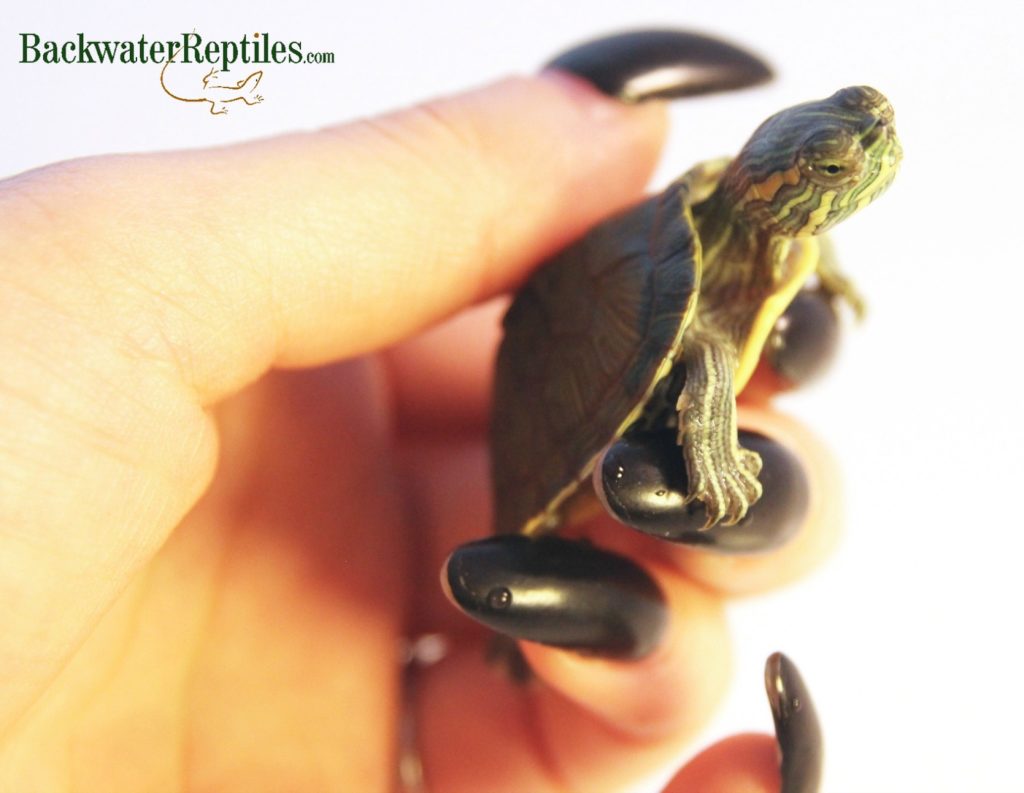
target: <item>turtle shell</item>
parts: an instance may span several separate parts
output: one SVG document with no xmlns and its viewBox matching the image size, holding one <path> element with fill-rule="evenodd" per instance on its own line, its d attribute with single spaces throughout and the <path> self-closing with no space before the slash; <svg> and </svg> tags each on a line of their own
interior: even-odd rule
<svg viewBox="0 0 1024 793">
<path fill-rule="evenodd" d="M 495 531 L 532 533 L 557 527 L 560 507 L 592 471 L 600 452 L 635 420 L 659 380 L 668 374 L 679 353 L 683 332 L 693 313 L 700 279 L 700 249 L 689 208 L 688 183 L 684 178 L 661 193 L 603 222 L 542 266 L 519 291 L 504 318 L 504 337 L 497 356 L 492 424 L 492 469 L 495 503 Z"/>
</svg>

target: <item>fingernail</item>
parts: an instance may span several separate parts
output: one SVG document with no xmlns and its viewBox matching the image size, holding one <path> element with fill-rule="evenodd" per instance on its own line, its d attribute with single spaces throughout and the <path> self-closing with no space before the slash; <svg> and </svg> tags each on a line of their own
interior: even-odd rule
<svg viewBox="0 0 1024 793">
<path fill-rule="evenodd" d="M 669 541 L 699 546 L 721 553 L 748 554 L 768 551 L 782 546 L 798 532 L 804 522 L 809 502 L 808 480 L 798 459 L 782 445 L 758 433 L 743 431 L 739 433 L 739 444 L 762 455 L 763 465 L 759 478 L 763 486 L 763 496 L 749 510 L 746 517 L 733 526 L 717 525 L 707 530 L 702 529 L 706 519 L 703 503 L 693 501 L 687 504 L 688 478 L 674 428 L 665 431 L 629 434 L 610 446 L 598 464 L 595 488 L 609 512 L 621 522 L 644 533 Z"/>
<path fill-rule="evenodd" d="M 585 80 L 604 93 L 628 102 L 685 97 L 752 86 L 770 80 L 772 71 L 761 59 L 749 52 L 719 39 L 684 31 L 654 29 L 630 32 L 598 38 L 567 50 L 549 62 L 544 68 L 570 73 Z"/>
<path fill-rule="evenodd" d="M 829 369 L 838 351 L 840 335 L 839 317 L 831 301 L 826 294 L 817 290 L 800 291 L 777 321 L 765 346 L 765 358 L 770 366 L 789 388 L 801 386 L 818 378 Z"/>
<path fill-rule="evenodd" d="M 781 755 L 782 793 L 815 793 L 819 790 L 823 763 L 823 739 L 819 721 L 809 692 L 796 666 L 783 653 L 775 653 L 768 658 L 765 668 L 765 685 L 775 725 L 776 737 Z"/>
<path fill-rule="evenodd" d="M 503 535 L 462 545 L 449 556 L 441 579 L 451 600 L 472 618 L 501 633 L 516 638 L 590 654 L 616 658 L 640 658 L 655 649 L 667 626 L 668 614 L 663 595 L 654 580 L 631 560 L 599 549 L 588 543 L 555 537 L 529 538 L 519 535 Z"/>
</svg>

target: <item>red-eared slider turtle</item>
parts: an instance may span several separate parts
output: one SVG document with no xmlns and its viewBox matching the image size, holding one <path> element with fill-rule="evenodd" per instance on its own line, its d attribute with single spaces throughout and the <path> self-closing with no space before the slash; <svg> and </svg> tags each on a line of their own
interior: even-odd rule
<svg viewBox="0 0 1024 793">
<path fill-rule="evenodd" d="M 689 482 L 688 499 L 704 503 L 707 527 L 737 523 L 761 496 L 760 456 L 738 444 L 735 395 L 744 387 L 778 318 L 807 280 L 816 274 L 823 290 L 857 304 L 858 298 L 829 256 L 822 256 L 818 236 L 878 197 L 893 180 L 901 154 L 889 101 L 874 88 L 846 87 L 827 98 L 783 110 L 762 123 L 735 159 L 700 164 L 661 193 L 604 222 L 542 266 L 518 293 L 504 320 L 505 335 L 497 359 L 492 438 L 497 532 L 535 534 L 561 526 L 604 449 L 633 427 L 675 424 Z"/>
</svg>

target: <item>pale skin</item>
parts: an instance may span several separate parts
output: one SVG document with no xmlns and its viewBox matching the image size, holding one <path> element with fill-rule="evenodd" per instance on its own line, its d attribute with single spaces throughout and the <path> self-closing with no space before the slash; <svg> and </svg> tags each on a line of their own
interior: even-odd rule
<svg viewBox="0 0 1024 793">
<path fill-rule="evenodd" d="M 741 408 L 740 425 L 764 430 L 803 457 L 815 495 L 805 529 L 787 548 L 759 558 L 722 558 L 662 544 L 600 520 L 585 529 L 597 542 L 636 558 L 658 579 L 674 609 L 664 646 L 640 663 L 598 661 L 538 646 L 523 646 L 541 683 L 518 689 L 483 662 L 484 634 L 444 600 L 436 576 L 454 545 L 487 534 L 489 519 L 484 436 L 497 307 L 492 302 L 425 333 L 425 329 L 514 288 L 538 262 L 608 213 L 640 197 L 665 133 L 661 108 L 624 108 L 583 88 L 550 78 L 516 79 L 371 121 L 218 150 L 92 159 L 54 165 L 0 182 L 0 619 L 0 787 L 52 791 L 393 791 L 400 674 L 395 658 L 399 637 L 435 630 L 451 635 L 453 654 L 424 674 L 415 706 L 431 793 L 614 791 L 677 758 L 712 713 L 728 682 L 729 642 L 722 611 L 727 598 L 769 590 L 807 573 L 832 547 L 836 523 L 832 465 L 811 437 L 762 405 Z M 774 740 L 749 734 L 708 749 L 682 770 L 670 789 L 730 793 L 778 790 Z M 770 724 L 766 703 L 750 703 L 759 728 Z"/>
</svg>

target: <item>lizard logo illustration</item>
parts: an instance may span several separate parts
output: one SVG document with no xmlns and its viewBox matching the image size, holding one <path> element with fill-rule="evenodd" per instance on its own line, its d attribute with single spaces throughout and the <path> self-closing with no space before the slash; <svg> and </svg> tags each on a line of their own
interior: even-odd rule
<svg viewBox="0 0 1024 793">
<path fill-rule="evenodd" d="M 178 95 L 170 90 L 165 81 L 165 71 L 181 49 L 172 54 L 162 68 L 160 74 L 161 87 L 168 96 L 179 101 L 188 102 L 209 102 L 211 115 L 222 115 L 228 113 L 228 103 L 241 101 L 250 106 L 264 102 L 263 96 L 254 93 L 264 75 L 262 70 L 254 71 L 242 80 L 221 82 L 219 78 L 220 71 L 213 67 L 202 79 L 201 95 L 188 97 Z"/>
</svg>

